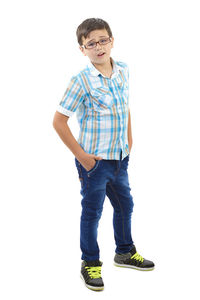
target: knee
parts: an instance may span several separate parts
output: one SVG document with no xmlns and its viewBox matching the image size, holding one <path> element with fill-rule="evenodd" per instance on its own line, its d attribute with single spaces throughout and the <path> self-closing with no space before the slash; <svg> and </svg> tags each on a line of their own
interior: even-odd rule
<svg viewBox="0 0 200 300">
<path fill-rule="evenodd" d="M 81 219 L 86 221 L 99 220 L 102 214 L 103 207 L 99 208 L 89 207 L 84 207 L 83 206 L 82 211 Z"/>
<path fill-rule="evenodd" d="M 130 196 L 124 209 L 126 213 L 132 213 L 133 211 L 134 205 L 133 198 L 134 197 Z"/>
<path fill-rule="evenodd" d="M 133 198 L 133 197 L 131 195 L 130 202 L 130 207 L 133 212 L 134 205 Z"/>
</svg>

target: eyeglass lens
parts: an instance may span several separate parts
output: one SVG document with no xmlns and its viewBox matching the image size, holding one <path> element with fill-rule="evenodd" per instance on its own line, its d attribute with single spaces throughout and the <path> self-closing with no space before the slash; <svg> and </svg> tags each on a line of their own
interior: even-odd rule
<svg viewBox="0 0 200 300">
<path fill-rule="evenodd" d="M 92 48 L 96 47 L 97 43 L 101 44 L 99 45 L 104 45 L 110 42 L 110 37 L 106 38 L 103 38 L 101 39 L 97 42 L 90 42 L 84 46 L 87 48 Z"/>
</svg>

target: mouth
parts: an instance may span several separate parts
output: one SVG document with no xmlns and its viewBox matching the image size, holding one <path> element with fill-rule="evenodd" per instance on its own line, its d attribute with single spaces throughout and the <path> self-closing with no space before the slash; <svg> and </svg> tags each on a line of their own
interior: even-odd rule
<svg viewBox="0 0 200 300">
<path fill-rule="evenodd" d="M 105 55 L 105 52 L 103 52 L 99 54 L 96 56 L 101 57 Z"/>
</svg>

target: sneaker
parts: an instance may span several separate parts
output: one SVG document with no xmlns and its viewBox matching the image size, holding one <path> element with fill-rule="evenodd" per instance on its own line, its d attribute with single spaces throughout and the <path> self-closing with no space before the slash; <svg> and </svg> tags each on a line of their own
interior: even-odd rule
<svg viewBox="0 0 200 300">
<path fill-rule="evenodd" d="M 133 248 L 128 253 L 124 254 L 118 254 L 117 252 L 114 258 L 114 265 L 120 267 L 126 267 L 135 269 L 140 270 L 146 271 L 153 270 L 155 265 L 154 264 L 153 262 L 145 259 L 137 252 L 135 246 L 133 246 Z"/>
<path fill-rule="evenodd" d="M 98 260 L 93 260 L 95 261 L 83 261 L 81 267 L 81 272 L 80 276 L 81 278 L 84 282 L 87 288 L 88 288 L 95 291 L 99 291 L 104 289 L 104 284 L 101 275 L 101 267 L 103 263 L 102 262 Z"/>
</svg>

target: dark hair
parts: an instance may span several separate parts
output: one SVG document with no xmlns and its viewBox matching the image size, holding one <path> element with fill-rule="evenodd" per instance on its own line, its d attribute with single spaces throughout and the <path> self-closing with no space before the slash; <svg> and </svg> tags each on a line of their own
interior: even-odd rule
<svg viewBox="0 0 200 300">
<path fill-rule="evenodd" d="M 109 37 L 112 37 L 112 33 L 110 28 L 107 22 L 99 18 L 90 18 L 85 20 L 78 26 L 78 27 L 76 31 L 77 39 L 80 46 L 82 45 L 82 36 L 84 36 L 84 38 L 88 38 L 87 37 L 91 31 L 96 30 L 102 29 L 106 29 L 108 33 Z"/>
</svg>

